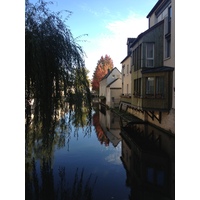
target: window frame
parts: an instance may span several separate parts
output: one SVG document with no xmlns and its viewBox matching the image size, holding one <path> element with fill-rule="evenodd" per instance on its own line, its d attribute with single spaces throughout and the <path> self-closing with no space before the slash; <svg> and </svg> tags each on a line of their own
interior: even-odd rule
<svg viewBox="0 0 200 200">
<path fill-rule="evenodd" d="M 154 59 L 155 55 L 154 57 L 155 51 L 154 53 L 155 49 L 154 51 L 155 45 L 154 43 L 146 43 L 146 67 L 149 68 L 154 67 Z M 148 57 L 148 46 L 151 45 L 152 45 L 152 57 Z M 152 65 L 148 65 L 148 61 L 152 61 Z"/>
<path fill-rule="evenodd" d="M 165 85 L 165 81 L 164 76 L 156 76 L 155 79 L 156 77 L 155 82 L 156 80 L 155 85 L 156 83 L 155 88 L 155 92 L 156 98 L 163 98 L 164 96 Z"/>
<path fill-rule="evenodd" d="M 172 7 L 170 7 L 172 6 L 168 7 L 168 33 L 171 33 L 171 25 L 172 11 Z"/>
<path fill-rule="evenodd" d="M 134 97 L 139 98 L 141 98 L 142 94 L 142 87 L 141 89 L 142 85 L 142 78 L 137 78 L 139 79 L 134 79 Z"/>
<path fill-rule="evenodd" d="M 165 58 L 169 58 L 171 55 L 171 37 L 169 36 L 165 38 L 165 42 L 166 40 L 165 45 L 166 45 L 165 52 Z"/>
<path fill-rule="evenodd" d="M 127 70 L 126 68 L 127 72 L 126 72 L 128 76 L 129 74 L 129 63 L 127 66 Z"/>
<path fill-rule="evenodd" d="M 165 77 L 163 76 L 148 76 L 150 77 L 145 77 L 145 97 L 150 98 L 164 98 L 165 94 Z M 151 81 L 150 83 L 150 79 L 152 79 Z"/>
<path fill-rule="evenodd" d="M 145 91 L 145 95 L 150 96 L 154 96 L 155 94 L 155 77 L 153 76 L 149 76 L 151 77 L 146 77 L 146 82 L 145 86 L 146 84 Z M 154 80 L 151 80 L 152 79 Z"/>
</svg>

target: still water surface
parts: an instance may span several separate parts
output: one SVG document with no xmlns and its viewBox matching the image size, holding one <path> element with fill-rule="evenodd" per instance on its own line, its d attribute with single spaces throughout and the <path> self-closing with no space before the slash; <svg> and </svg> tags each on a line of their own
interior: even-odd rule
<svg viewBox="0 0 200 200">
<path fill-rule="evenodd" d="M 93 191 L 93 195 L 94 199 L 100 200 L 105 199 L 116 199 L 123 200 L 127 199 L 131 189 L 126 186 L 126 172 L 120 158 L 121 154 L 121 141 L 115 146 L 110 142 L 106 135 L 102 138 L 100 134 L 105 134 L 104 132 L 100 132 L 102 131 L 100 126 L 96 124 L 98 127 L 99 134 L 96 130 L 94 126 L 91 127 L 91 132 L 85 134 L 85 130 L 88 127 L 79 128 L 77 131 L 73 125 L 72 128 L 72 132 L 69 140 L 64 147 L 60 149 L 56 148 L 54 155 L 54 170 L 57 172 L 60 166 L 64 166 L 67 174 L 68 174 L 67 179 L 69 179 L 69 175 L 71 175 L 70 179 L 73 180 L 76 169 L 80 170 L 84 169 L 84 177 L 88 177 L 92 174 L 92 181 L 96 179 Z M 117 136 L 119 136 L 120 130 L 118 127 L 117 132 L 118 132 Z M 66 121 L 68 117 L 66 114 Z"/>
<path fill-rule="evenodd" d="M 105 115 L 100 112 L 92 111 L 92 125 L 75 126 L 72 120 L 69 120 L 69 113 L 66 113 L 59 122 L 55 129 L 54 138 L 49 140 L 50 142 L 44 148 L 44 140 L 39 137 L 34 139 L 34 146 L 31 147 L 32 151 L 31 154 L 26 154 L 26 197 L 34 199 L 40 198 L 43 199 L 86 199 L 103 200 L 112 199 L 121 200 L 129 199 L 130 189 L 126 184 L 126 171 L 121 160 L 121 140 L 120 133 L 119 118 L 113 116 L 112 121 L 113 127 L 113 133 L 107 130 L 110 125 L 104 123 L 106 120 L 106 116 L 110 118 L 110 111 Z M 76 194 L 82 192 L 81 198 Z M 84 191 L 88 194 L 84 198 Z M 73 118 L 74 113 L 72 113 L 71 119 Z M 114 126 L 116 122 L 118 126 Z M 102 123 L 99 120 L 101 117 Z M 73 190 L 75 191 L 73 196 Z"/>
<path fill-rule="evenodd" d="M 171 176 L 170 170 L 171 166 L 168 156 L 163 158 L 156 153 L 148 155 L 143 153 L 134 142 L 130 142 L 126 134 L 122 138 L 120 123 L 120 118 L 110 111 L 103 113 L 99 111 L 92 111 L 92 123 L 88 126 L 86 122 L 81 126 L 72 120 L 75 113 L 65 113 L 56 126 L 54 134 L 45 141 L 39 133 L 33 133 L 29 138 L 29 142 L 26 143 L 26 199 L 78 199 L 108 200 L 149 199 L 170 199 L 170 191 L 172 181 L 166 178 Z M 132 180 L 139 177 L 140 186 L 142 186 L 144 181 L 143 176 L 158 189 L 154 189 L 149 193 L 144 194 L 142 187 L 135 187 Z M 154 196 L 154 191 L 163 191 L 169 197 Z M 141 169 L 145 169 L 143 174 L 142 170 L 138 171 L 139 176 L 133 176 L 133 170 L 137 173 L 138 165 Z M 150 166 L 147 166 L 149 162 L 148 159 L 151 159 Z M 161 167 L 167 164 L 170 167 Z M 84 116 L 86 121 L 88 116 Z M 136 160 L 136 165 L 132 162 Z"/>
</svg>

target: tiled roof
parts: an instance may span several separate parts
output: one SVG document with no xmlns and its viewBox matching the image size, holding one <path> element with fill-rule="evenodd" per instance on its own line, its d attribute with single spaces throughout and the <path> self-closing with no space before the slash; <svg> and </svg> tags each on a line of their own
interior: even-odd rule
<svg viewBox="0 0 200 200">
<path fill-rule="evenodd" d="M 112 72 L 115 68 L 116 69 L 121 73 L 115 66 L 114 68 L 107 73 L 101 80 L 102 82 L 102 80 L 107 78 Z"/>
</svg>

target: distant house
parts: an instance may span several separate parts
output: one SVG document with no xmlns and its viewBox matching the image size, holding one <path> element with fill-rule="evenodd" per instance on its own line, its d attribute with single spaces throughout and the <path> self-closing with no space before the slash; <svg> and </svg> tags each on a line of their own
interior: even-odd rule
<svg viewBox="0 0 200 200">
<path fill-rule="evenodd" d="M 122 90 L 122 84 L 121 73 L 116 67 L 111 70 L 108 70 L 108 73 L 104 76 L 100 82 L 99 91 L 99 96 L 101 100 L 101 104 L 103 104 L 109 107 L 114 107 L 119 105 L 121 92 Z"/>
</svg>

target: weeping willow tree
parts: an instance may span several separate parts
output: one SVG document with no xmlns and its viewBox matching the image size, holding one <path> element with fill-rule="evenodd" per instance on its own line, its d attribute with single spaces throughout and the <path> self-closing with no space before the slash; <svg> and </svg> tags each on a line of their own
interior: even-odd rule
<svg viewBox="0 0 200 200">
<path fill-rule="evenodd" d="M 63 107 L 64 98 L 68 90 L 67 89 L 72 87 L 75 82 L 75 87 L 79 95 L 79 87 L 80 81 L 77 81 L 77 75 L 82 77 L 81 82 L 86 95 L 84 97 L 87 103 L 87 98 L 90 98 L 88 81 L 85 73 L 84 52 L 81 47 L 74 38 L 70 30 L 66 25 L 66 21 L 72 13 L 67 10 L 67 17 L 63 20 L 60 12 L 53 12 L 49 10 L 48 5 L 50 2 L 39 1 L 35 4 L 31 4 L 28 0 L 26 0 L 25 13 L 25 87 L 26 109 L 26 117 L 30 116 L 30 102 L 33 98 L 35 100 L 34 113 L 34 119 L 37 120 L 40 118 L 40 120 L 51 118 L 53 117 L 55 109 Z M 76 106 L 82 106 L 80 102 L 76 102 Z"/>
</svg>

